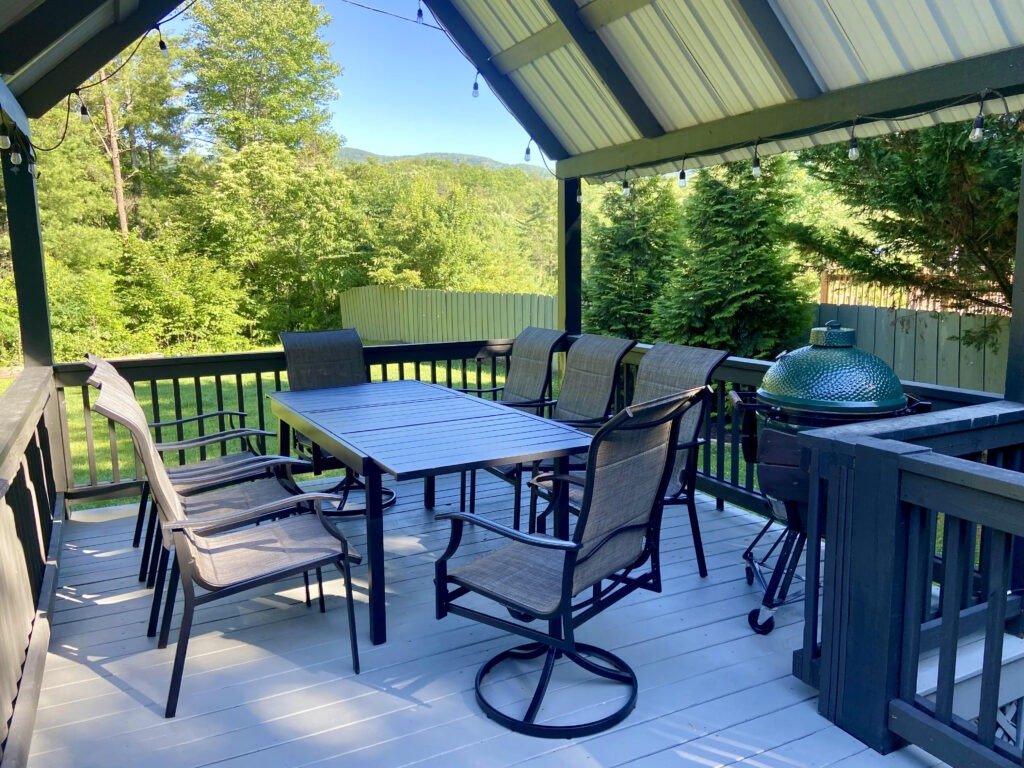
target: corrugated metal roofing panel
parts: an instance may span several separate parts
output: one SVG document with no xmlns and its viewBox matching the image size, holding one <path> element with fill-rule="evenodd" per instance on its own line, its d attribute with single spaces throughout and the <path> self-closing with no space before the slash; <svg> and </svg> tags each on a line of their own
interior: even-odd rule
<svg viewBox="0 0 1024 768">
<path fill-rule="evenodd" d="M 455 0 L 454 4 L 492 52 L 497 53 L 510 47 L 536 33 L 557 20 L 547 3 L 539 0 L 518 0 L 514 3 L 507 0 Z"/>
</svg>

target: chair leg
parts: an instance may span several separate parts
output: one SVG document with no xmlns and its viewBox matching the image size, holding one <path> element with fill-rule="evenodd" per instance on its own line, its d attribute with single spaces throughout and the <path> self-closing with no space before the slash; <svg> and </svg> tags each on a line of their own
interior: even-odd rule
<svg viewBox="0 0 1024 768">
<path fill-rule="evenodd" d="M 170 577 L 167 589 L 167 594 L 160 634 L 158 642 L 158 647 L 163 648 L 168 645 L 170 629 L 180 573 L 178 562 L 176 556 L 172 564 Z"/>
<path fill-rule="evenodd" d="M 188 581 L 185 588 L 185 602 L 172 672 L 171 680 L 165 712 L 165 718 L 171 718 L 175 716 L 182 678 L 184 665 L 190 634 L 194 610 L 194 594 Z"/>
<path fill-rule="evenodd" d="M 303 578 L 305 590 L 305 603 L 307 608 L 311 607 L 310 584 L 309 576 L 308 571 L 303 571 Z"/>
<path fill-rule="evenodd" d="M 159 561 L 157 570 L 158 572 L 153 595 L 149 621 L 147 632 L 147 637 L 155 637 L 157 626 L 160 614 L 160 605 L 162 598 L 165 581 L 167 564 L 169 553 L 166 548 L 161 547 L 159 552 L 155 554 L 155 559 Z"/>
<path fill-rule="evenodd" d="M 467 477 L 467 473 L 464 471 L 460 473 L 460 501 L 459 512 L 465 512 L 466 508 Z"/>
<path fill-rule="evenodd" d="M 359 675 L 360 669 L 355 613 L 352 590 L 350 566 L 346 550 L 346 554 L 342 559 L 341 567 L 345 588 L 350 638 L 350 644 L 354 673 Z"/>
<path fill-rule="evenodd" d="M 470 477 L 469 500 L 469 514 L 475 514 L 476 492 L 476 470 L 470 470 Z"/>
<path fill-rule="evenodd" d="M 687 505 L 692 535 L 696 553 L 700 578 L 707 578 L 708 572 L 699 525 L 695 501 L 691 495 L 687 500 Z"/>
<path fill-rule="evenodd" d="M 156 512 L 154 504 L 148 503 L 149 513 L 139 573 L 139 581 L 147 581 L 147 588 L 152 586 L 147 579 L 147 575 L 150 569 L 150 560 L 157 557 L 153 549 L 154 541 L 156 537 Z"/>
<path fill-rule="evenodd" d="M 133 548 L 138 548 L 140 544 L 142 532 L 145 520 L 145 515 L 148 504 L 149 494 L 149 485 L 148 481 L 144 481 L 141 491 L 141 496 L 136 524 L 133 536 L 132 544 Z"/>
<path fill-rule="evenodd" d="M 316 570 L 316 574 L 318 587 L 319 601 L 319 607 L 321 614 L 326 612 L 325 598 L 324 595 L 322 573 L 322 569 L 318 567 Z"/>
<path fill-rule="evenodd" d="M 151 546 L 152 553 L 150 559 L 148 575 L 146 584 L 147 588 L 153 588 L 155 583 L 156 571 L 157 566 L 155 553 L 162 547 L 162 535 L 158 524 L 153 535 L 153 540 Z M 155 504 L 150 504 L 153 509 L 154 516 L 156 516 Z"/>
</svg>

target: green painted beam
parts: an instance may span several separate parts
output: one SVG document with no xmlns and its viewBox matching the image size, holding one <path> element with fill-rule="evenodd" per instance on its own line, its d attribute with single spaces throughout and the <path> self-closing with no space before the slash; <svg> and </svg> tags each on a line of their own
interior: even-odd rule
<svg viewBox="0 0 1024 768">
<path fill-rule="evenodd" d="M 681 129 L 653 139 L 642 139 L 577 155 L 557 163 L 557 174 L 561 177 L 586 177 L 623 170 L 641 168 L 688 155 L 715 154 L 740 146 L 749 146 L 759 139 L 808 135 L 843 122 L 850 122 L 858 115 L 897 117 L 937 108 L 959 99 L 974 97 L 986 87 L 1010 96 L 1024 92 L 1024 46 L 874 82 L 829 92 L 815 98 L 790 102 Z"/>
<path fill-rule="evenodd" d="M 567 158 L 569 154 L 558 137 L 537 112 L 518 88 L 507 75 L 503 74 L 493 62 L 491 52 L 450 0 L 424 0 L 436 19 L 441 23 L 456 44 L 467 56 L 495 93 L 549 158 L 560 160 Z"/>
<path fill-rule="evenodd" d="M 47 4 L 39 6 L 0 33 L 0 72 L 14 73 L 30 62 L 34 57 L 56 43 L 69 31 L 104 4 L 105 0 L 48 0 Z"/>
<path fill-rule="evenodd" d="M 813 98 L 823 93 L 817 81 L 772 6 L 762 0 L 739 0 L 739 7 L 747 18 L 748 28 L 761 42 L 766 53 L 775 64 L 780 75 L 788 83 L 796 98 L 801 99 Z"/>
<path fill-rule="evenodd" d="M 8 126 L 14 125 L 23 135 L 27 137 L 30 131 L 28 119 L 20 104 L 17 99 L 4 82 L 0 79 L 0 112 L 0 116 Z"/>
<path fill-rule="evenodd" d="M 558 180 L 558 272 L 559 278 L 557 311 L 560 328 L 571 334 L 578 334 L 582 332 L 581 310 L 582 306 L 582 252 L 581 205 L 578 199 L 581 188 L 581 180 L 576 178 Z"/>
<path fill-rule="evenodd" d="M 7 207 L 8 231 L 10 240 L 20 329 L 25 366 L 48 366 L 53 364 L 53 350 L 42 243 L 35 180 L 27 171 L 28 157 L 17 167 L 10 164 L 10 149 L 0 153 Z"/>
<path fill-rule="evenodd" d="M 555 22 L 518 43 L 494 55 L 492 60 L 496 67 L 504 74 L 514 71 L 571 43 L 573 39 L 562 23 Z"/>
<path fill-rule="evenodd" d="M 591 31 L 607 25 L 636 11 L 651 6 L 652 0 L 594 0 L 579 9 L 580 17 Z"/>
<path fill-rule="evenodd" d="M 26 113 L 33 118 L 38 118 L 63 99 L 86 79 L 105 65 L 132 42 L 151 29 L 165 16 L 179 4 L 179 0 L 139 0 L 137 9 L 93 37 L 80 47 L 73 51 L 35 82 L 23 91 L 19 89 L 19 99 Z"/>
</svg>

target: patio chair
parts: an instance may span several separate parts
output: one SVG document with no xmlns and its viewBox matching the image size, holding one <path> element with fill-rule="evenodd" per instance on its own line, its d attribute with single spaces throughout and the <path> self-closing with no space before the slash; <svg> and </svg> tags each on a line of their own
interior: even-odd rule
<svg viewBox="0 0 1024 768">
<path fill-rule="evenodd" d="M 240 450 L 166 468 L 177 490 L 182 493 L 206 490 L 243 479 L 268 477 L 271 467 L 280 464 L 266 454 L 262 441 L 275 433 L 245 426 L 245 411 L 218 410 L 176 420 L 148 422 L 150 429 L 156 431 L 165 428 L 175 429 L 181 426 L 210 419 L 227 420 L 230 428 L 183 440 L 158 442 L 154 444 L 159 455 L 228 444 L 239 440 Z M 153 555 L 152 546 L 156 536 L 155 524 L 156 516 L 150 505 L 149 481 L 145 479 L 142 486 L 132 546 L 137 547 L 143 542 L 139 581 L 146 580 L 148 588 L 153 586 L 156 559 Z M 109 361 L 92 354 L 86 354 L 86 362 L 93 370 L 91 381 L 120 388 L 129 396 L 135 397 L 134 388 Z M 145 524 L 146 538 L 141 542 Z M 144 523 L 149 509 L 149 522 Z"/>
<path fill-rule="evenodd" d="M 635 706 L 638 687 L 636 675 L 624 660 L 604 649 L 575 641 L 576 628 L 639 588 L 660 592 L 659 536 L 663 502 L 680 418 L 704 398 L 705 388 L 701 387 L 646 403 L 630 405 L 596 431 L 584 479 L 569 474 L 560 481 L 583 484 L 583 501 L 571 541 L 522 532 L 480 516 L 455 512 L 438 516 L 452 522 L 449 544 L 435 566 L 436 618 L 452 613 L 523 636 L 530 642 L 498 654 L 483 664 L 476 677 L 476 698 L 486 715 L 511 730 L 535 736 L 569 738 L 600 732 L 623 720 Z M 622 702 L 615 710 L 586 722 L 556 723 L 557 715 L 542 710 L 551 677 L 562 658 L 589 674 L 624 686 Z M 487 693 L 488 676 L 506 661 L 521 662 L 543 659 L 539 679 L 524 714 L 510 713 L 509 707 L 500 708 Z M 508 543 L 449 568 L 449 563 L 459 552 L 464 528 L 468 524 L 497 534 Z M 469 549 L 479 549 L 479 537 L 472 536 Z M 548 624 L 546 628 L 530 626 L 535 619 Z M 602 687 L 600 701 L 608 696 Z"/>
<path fill-rule="evenodd" d="M 285 352 L 289 388 L 294 391 L 350 386 L 367 383 L 369 379 L 361 338 L 353 327 L 333 330 L 284 332 L 278 333 Z M 352 470 L 300 432 L 292 432 L 292 447 L 296 455 L 308 460 L 315 476 L 329 469 L 344 469 L 345 476 L 331 491 L 345 495 L 346 504 L 331 514 L 358 515 L 366 514 L 366 505 L 352 504 L 348 497 L 352 490 L 365 491 L 365 485 Z M 394 504 L 397 498 L 394 490 L 386 488 L 382 490 L 382 506 L 386 508 Z"/>
<path fill-rule="evenodd" d="M 159 514 L 164 551 L 175 550 L 159 645 L 166 648 L 178 579 L 184 591 L 184 606 L 164 716 L 175 716 L 195 608 L 207 602 L 314 570 L 320 586 L 320 611 L 325 611 L 321 573 L 323 566 L 334 565 L 342 572 L 345 588 L 353 669 L 358 675 L 359 663 L 349 561 L 359 563 L 359 555 L 323 513 L 322 504 L 338 502 L 339 496 L 321 493 L 289 494 L 284 498 L 259 499 L 250 494 L 255 484 L 249 484 L 241 495 L 246 503 L 208 510 L 200 517 L 186 515 L 186 502 L 174 488 L 156 450 L 141 406 L 121 388 L 91 380 L 101 391 L 92 409 L 127 428 L 149 477 L 156 508 Z"/>
<path fill-rule="evenodd" d="M 549 397 L 551 383 L 553 355 L 567 335 L 564 331 L 529 326 L 518 334 L 513 343 L 504 385 L 486 388 L 461 388 L 460 391 L 481 396 L 489 395 L 512 407 L 527 409 L 538 414 L 554 403 Z M 469 473 L 469 511 L 475 511 L 475 470 Z M 465 502 L 467 473 L 463 472 L 461 476 L 461 500 L 460 509 L 465 509 Z M 520 483 L 516 482 L 516 503 L 515 507 L 517 520 L 521 494 Z"/>
</svg>

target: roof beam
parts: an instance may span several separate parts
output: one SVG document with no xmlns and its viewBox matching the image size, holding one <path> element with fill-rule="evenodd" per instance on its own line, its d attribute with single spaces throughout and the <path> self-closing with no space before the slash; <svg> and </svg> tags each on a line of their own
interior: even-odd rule
<svg viewBox="0 0 1024 768">
<path fill-rule="evenodd" d="M 500 71 L 493 61 L 491 53 L 451 0 L 425 0 L 426 4 L 437 21 L 441 23 L 458 46 L 463 51 L 499 98 L 506 106 L 547 156 L 556 160 L 563 160 L 570 155 L 555 134 L 508 76 Z"/>
<path fill-rule="evenodd" d="M 105 28 L 86 43 L 71 53 L 34 83 L 19 94 L 19 100 L 28 116 L 37 119 L 83 82 L 83 75 L 87 77 L 105 65 L 134 40 L 154 27 L 165 15 L 179 4 L 180 0 L 139 0 L 137 10 L 121 21 Z"/>
<path fill-rule="evenodd" d="M 492 56 L 492 60 L 500 71 L 505 74 L 520 68 L 561 48 L 571 43 L 573 39 L 562 23 L 554 22 L 540 31 L 531 35 L 518 43 Z"/>
<path fill-rule="evenodd" d="M 798 99 L 809 99 L 820 95 L 822 91 L 816 79 L 770 3 L 763 0 L 738 0 L 739 6 L 748 19 L 750 31 L 761 41 L 768 56 L 775 63 L 780 74 L 788 84 Z"/>
<path fill-rule="evenodd" d="M 22 68 L 39 52 L 44 51 L 60 39 L 65 32 L 79 23 L 100 7 L 106 0 L 52 0 L 36 8 L 0 34 L 0 72 L 11 74 Z"/>
<path fill-rule="evenodd" d="M 678 130 L 653 139 L 642 139 L 581 154 L 557 163 L 557 175 L 564 178 L 593 176 L 629 168 L 640 168 L 689 155 L 715 154 L 740 146 L 751 145 L 758 140 L 806 135 L 867 115 L 889 118 L 939 108 L 957 100 L 976 97 L 984 87 L 994 89 L 1008 96 L 1024 93 L 1024 50 L 1023 46 L 926 69 L 911 73 L 825 93 L 815 98 L 782 104 Z"/>
<path fill-rule="evenodd" d="M 547 0 L 550 6 L 628 117 L 644 137 L 651 138 L 663 135 L 664 129 L 615 58 L 596 32 L 587 28 L 579 16 L 575 0 Z"/>
<path fill-rule="evenodd" d="M 591 31 L 607 25 L 634 12 L 650 5 L 654 0 L 594 0 L 578 10 L 580 17 Z"/>
</svg>

